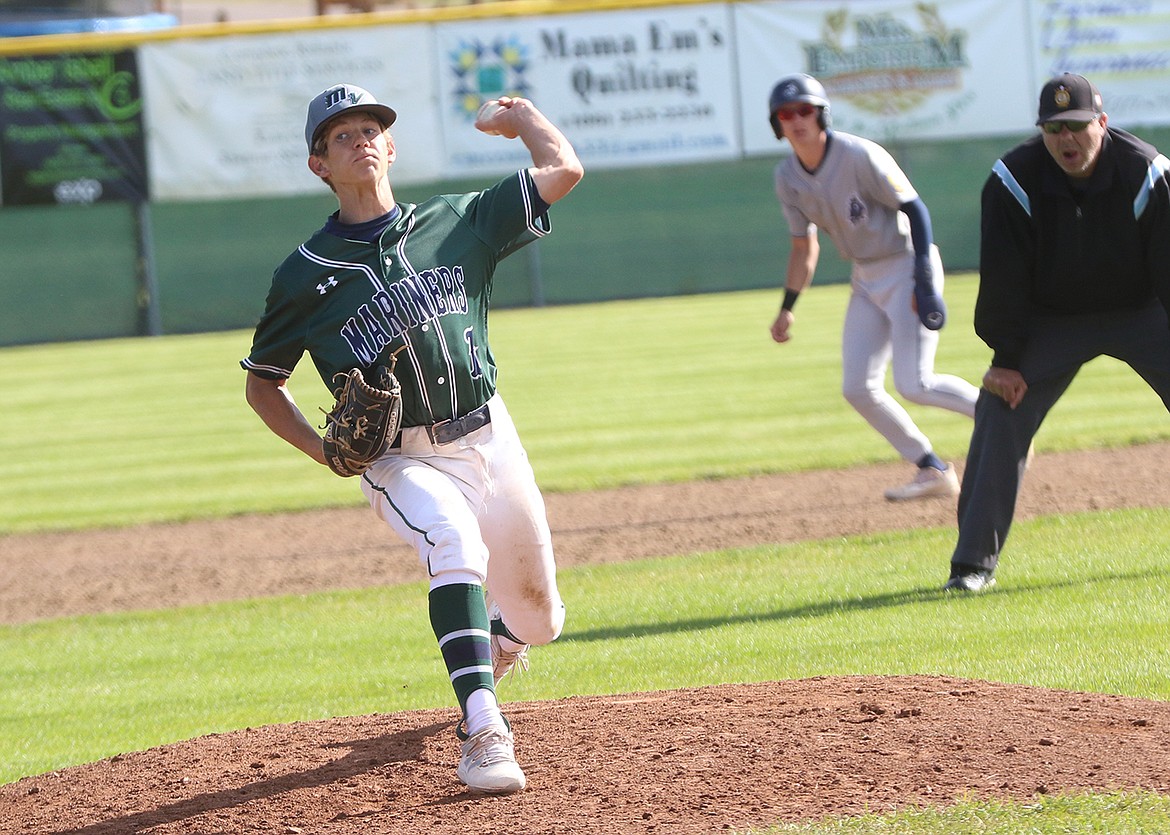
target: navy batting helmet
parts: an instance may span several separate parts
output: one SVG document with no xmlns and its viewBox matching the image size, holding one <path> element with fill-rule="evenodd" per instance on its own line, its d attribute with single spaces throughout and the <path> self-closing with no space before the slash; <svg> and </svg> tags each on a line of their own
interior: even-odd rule
<svg viewBox="0 0 1170 835">
<path fill-rule="evenodd" d="M 769 98 L 769 120 L 777 139 L 784 138 L 776 113 L 779 109 L 786 105 L 794 103 L 808 103 L 820 108 L 818 122 L 822 128 L 827 128 L 830 121 L 829 115 L 830 103 L 823 85 L 814 77 L 802 73 L 784 77 L 774 87 Z"/>
</svg>

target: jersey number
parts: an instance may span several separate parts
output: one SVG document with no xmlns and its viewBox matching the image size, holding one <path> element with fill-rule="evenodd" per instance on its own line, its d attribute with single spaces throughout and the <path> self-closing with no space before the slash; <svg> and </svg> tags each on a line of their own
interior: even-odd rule
<svg viewBox="0 0 1170 835">
<path fill-rule="evenodd" d="M 483 369 L 478 354 L 479 349 L 476 340 L 473 328 L 468 327 L 464 331 L 464 338 L 468 346 L 470 361 L 470 371 L 472 379 L 477 379 L 481 377 L 483 373 Z"/>
</svg>

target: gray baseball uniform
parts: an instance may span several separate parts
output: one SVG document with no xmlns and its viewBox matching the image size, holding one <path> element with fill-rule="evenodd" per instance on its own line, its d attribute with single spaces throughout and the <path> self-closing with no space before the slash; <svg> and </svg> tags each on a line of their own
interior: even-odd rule
<svg viewBox="0 0 1170 835">
<path fill-rule="evenodd" d="M 794 153 L 775 168 L 775 189 L 793 237 L 806 237 L 823 228 L 843 257 L 852 262 L 851 296 L 846 313 L 842 349 L 844 398 L 908 461 L 916 463 L 933 450 L 930 443 L 899 402 L 885 390 L 885 372 L 892 359 L 894 384 L 899 395 L 912 402 L 937 407 L 972 416 L 979 389 L 960 378 L 933 372 L 939 334 L 922 326 L 912 308 L 914 256 L 909 221 L 899 207 L 919 196 L 891 155 L 871 140 L 831 130 L 824 160 L 814 172 L 805 171 Z M 937 247 L 931 246 L 936 291 L 942 295 L 943 271 Z"/>
</svg>

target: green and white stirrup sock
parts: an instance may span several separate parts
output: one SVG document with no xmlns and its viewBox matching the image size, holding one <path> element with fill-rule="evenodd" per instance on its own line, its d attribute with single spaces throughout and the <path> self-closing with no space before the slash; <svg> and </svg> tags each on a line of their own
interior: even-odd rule
<svg viewBox="0 0 1170 835">
<path fill-rule="evenodd" d="M 490 628 L 482 587 L 468 582 L 433 587 L 428 596 L 430 620 L 456 696 L 464 717 L 465 732 L 459 731 L 460 736 L 471 735 L 489 726 L 507 727 L 495 695 L 491 657 Z"/>
</svg>

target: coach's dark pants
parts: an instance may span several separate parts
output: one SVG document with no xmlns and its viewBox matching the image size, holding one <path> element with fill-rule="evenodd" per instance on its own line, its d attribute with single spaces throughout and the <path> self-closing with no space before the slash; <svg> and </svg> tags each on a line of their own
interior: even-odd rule
<svg viewBox="0 0 1170 835">
<path fill-rule="evenodd" d="M 1083 364 L 1103 354 L 1126 362 L 1150 385 L 1170 411 L 1170 330 L 1165 309 L 1157 303 L 1140 310 L 1087 315 L 1047 317 L 1035 322 L 1019 368 L 1029 387 L 1019 406 L 1013 410 L 999 397 L 981 389 L 976 407 L 974 425 L 958 505 L 958 539 L 951 566 L 994 570 L 1011 526 L 1029 447 L 1046 415 L 1064 393 Z"/>
</svg>

